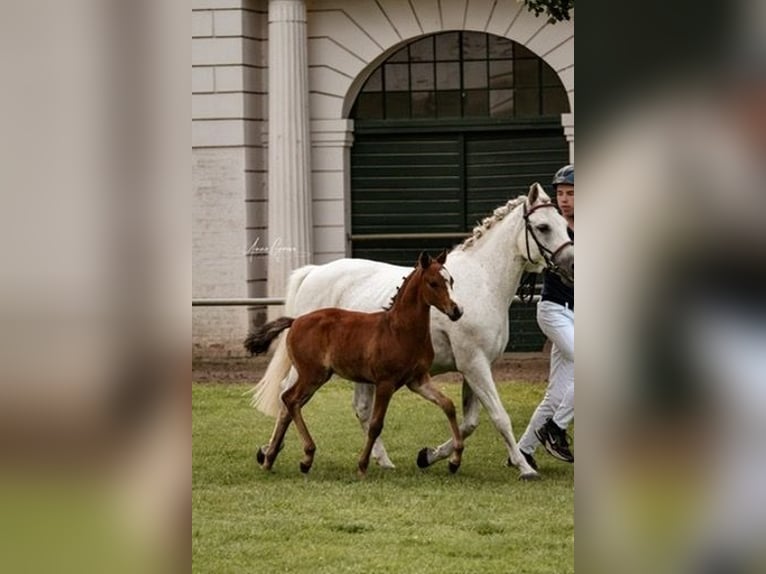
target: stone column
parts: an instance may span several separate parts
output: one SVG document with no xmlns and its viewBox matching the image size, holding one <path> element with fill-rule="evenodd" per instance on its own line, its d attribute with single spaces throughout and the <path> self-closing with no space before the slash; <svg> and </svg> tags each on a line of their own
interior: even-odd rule
<svg viewBox="0 0 766 574">
<path fill-rule="evenodd" d="M 561 114 L 561 123 L 564 129 L 564 134 L 569 145 L 569 159 L 570 163 L 574 163 L 574 113 Z"/>
<path fill-rule="evenodd" d="M 313 254 L 310 177 L 310 150 L 306 9 L 304 0 L 269 0 L 268 44 L 269 79 L 268 112 L 268 295 L 279 298 L 285 296 L 288 276 L 293 269 L 311 262 Z M 281 307 L 271 307 L 270 317 L 284 311 Z"/>
</svg>

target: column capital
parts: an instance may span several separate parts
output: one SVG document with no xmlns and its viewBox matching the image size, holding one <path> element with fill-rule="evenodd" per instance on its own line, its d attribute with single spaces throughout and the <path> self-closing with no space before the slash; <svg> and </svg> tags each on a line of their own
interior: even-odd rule
<svg viewBox="0 0 766 574">
<path fill-rule="evenodd" d="M 307 18 L 306 5 L 305 0 L 270 0 L 268 11 L 268 22 L 296 22 L 307 23 Z"/>
</svg>

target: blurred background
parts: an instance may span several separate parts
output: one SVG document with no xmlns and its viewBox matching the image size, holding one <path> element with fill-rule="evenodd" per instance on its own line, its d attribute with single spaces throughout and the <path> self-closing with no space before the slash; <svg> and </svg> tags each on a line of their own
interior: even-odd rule
<svg viewBox="0 0 766 574">
<path fill-rule="evenodd" d="M 76 572 L 188 570 L 190 511 L 190 268 L 189 149 L 190 134 L 188 5 L 176 2 L 128 2 L 88 0 L 28 2 L 3 0 L 0 4 L 0 190 L 2 197 L 0 218 L 0 402 L 0 562 L 4 571 Z"/>
<path fill-rule="evenodd" d="M 766 493 L 766 450 L 758 445 L 766 427 L 766 184 L 766 3 L 755 0 L 685 2 L 642 2 L 619 6 L 604 2 L 580 4 L 577 55 L 580 75 L 577 80 L 579 207 L 577 302 L 580 314 L 577 333 L 578 468 L 576 472 L 577 570 L 584 572 L 722 573 L 766 571 Z"/>
</svg>

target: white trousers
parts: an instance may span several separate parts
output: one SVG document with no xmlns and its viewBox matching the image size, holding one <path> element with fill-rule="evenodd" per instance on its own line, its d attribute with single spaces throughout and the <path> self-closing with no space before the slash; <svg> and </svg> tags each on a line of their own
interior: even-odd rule
<svg viewBox="0 0 766 574">
<path fill-rule="evenodd" d="M 542 332 L 552 341 L 549 381 L 544 397 L 533 414 L 527 427 L 518 444 L 521 450 L 531 455 L 540 443 L 533 431 L 539 428 L 550 418 L 561 428 L 566 429 L 574 417 L 574 311 L 565 306 L 549 301 L 540 301 L 537 307 L 537 320 Z"/>
</svg>

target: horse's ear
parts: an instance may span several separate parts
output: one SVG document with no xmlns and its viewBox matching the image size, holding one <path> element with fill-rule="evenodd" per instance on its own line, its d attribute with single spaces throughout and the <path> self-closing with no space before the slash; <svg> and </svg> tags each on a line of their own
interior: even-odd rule
<svg viewBox="0 0 766 574">
<path fill-rule="evenodd" d="M 428 253 L 424 251 L 420 253 L 418 260 L 420 266 L 424 268 L 427 268 L 431 263 L 432 259 Z"/>
<path fill-rule="evenodd" d="M 446 261 L 447 256 L 447 252 L 448 251 L 444 250 L 437 256 L 436 261 L 441 265 L 443 265 Z"/>
<path fill-rule="evenodd" d="M 538 201 L 539 195 L 540 189 L 541 191 L 540 185 L 537 181 L 531 185 L 527 198 L 528 203 L 531 207 Z"/>
</svg>

